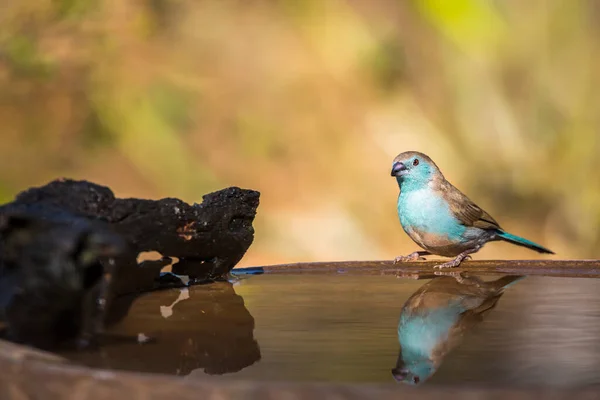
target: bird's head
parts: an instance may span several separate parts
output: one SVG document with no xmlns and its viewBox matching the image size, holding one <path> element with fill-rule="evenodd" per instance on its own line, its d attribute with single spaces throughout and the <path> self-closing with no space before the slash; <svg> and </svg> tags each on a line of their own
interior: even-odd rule
<svg viewBox="0 0 600 400">
<path fill-rule="evenodd" d="M 392 164 L 391 176 L 396 178 L 400 184 L 404 182 L 417 183 L 427 183 L 435 177 L 442 174 L 441 173 L 435 163 L 426 155 L 422 153 L 411 151 L 407 152 L 404 152 L 395 157 Z"/>
<path fill-rule="evenodd" d="M 402 366 L 397 366 L 391 371 L 393 376 L 396 381 L 412 385 L 418 385 L 431 377 L 435 371 L 434 363 L 430 360 L 421 360 L 417 362 Z"/>
</svg>

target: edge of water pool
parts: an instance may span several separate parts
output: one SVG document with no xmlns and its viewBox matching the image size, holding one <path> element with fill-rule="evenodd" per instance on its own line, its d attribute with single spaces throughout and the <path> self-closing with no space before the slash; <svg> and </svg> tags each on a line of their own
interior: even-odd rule
<svg viewBox="0 0 600 400">
<path fill-rule="evenodd" d="M 234 268 L 231 272 L 235 275 L 243 275 L 287 273 L 336 274 L 381 275 L 395 275 L 408 278 L 422 277 L 464 272 L 475 274 L 503 274 L 536 275 L 566 277 L 600 278 L 600 260 L 586 259 L 578 260 L 470 260 L 463 262 L 458 268 L 444 269 L 433 268 L 441 262 L 434 260 L 400 263 L 394 264 L 391 260 L 359 261 L 336 261 L 326 262 L 282 264 L 257 267 L 246 267 Z"/>
<path fill-rule="evenodd" d="M 222 399 L 273 399 L 277 398 L 298 399 L 351 399 L 374 398 L 379 399 L 396 398 L 401 395 L 404 399 L 461 399 L 466 397 L 486 399 L 490 398 L 517 397 L 522 399 L 550 397 L 554 399 L 589 398 L 595 398 L 600 392 L 600 386 L 566 389 L 544 388 L 526 388 L 486 387 L 478 385 L 458 385 L 415 388 L 403 385 L 398 386 L 269 382 L 232 380 L 218 382 L 208 378 L 202 381 L 155 374 L 94 370 L 43 356 L 36 355 L 31 350 L 27 350 L 27 355 L 11 356 L 2 360 L 2 372 L 0 376 L 0 399 L 13 399 L 38 398 L 47 400 L 67 398 L 93 400 L 108 399 L 115 400 L 129 398 L 144 400 L 173 399 L 184 400 L 201 398 Z M 3 348 L 0 352 L 3 358 L 6 354 Z M 5 347 L 7 343 L 0 343 L 0 347 Z M 13 355 L 23 350 L 14 350 Z"/>
</svg>

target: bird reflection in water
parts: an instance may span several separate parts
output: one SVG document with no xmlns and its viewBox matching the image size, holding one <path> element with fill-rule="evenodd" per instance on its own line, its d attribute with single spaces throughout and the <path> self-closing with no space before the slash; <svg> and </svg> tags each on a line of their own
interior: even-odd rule
<svg viewBox="0 0 600 400">
<path fill-rule="evenodd" d="M 504 276 L 493 281 L 486 281 L 460 273 L 449 273 L 448 276 L 436 277 L 421 287 L 407 300 L 402 309 L 398 326 L 398 336 L 400 349 L 396 365 L 391 372 L 396 381 L 416 385 L 422 383 L 431 377 L 440 366 L 445 356 L 462 341 L 465 333 L 481 322 L 487 313 L 494 308 L 506 288 L 525 277 L 523 276 Z"/>
</svg>

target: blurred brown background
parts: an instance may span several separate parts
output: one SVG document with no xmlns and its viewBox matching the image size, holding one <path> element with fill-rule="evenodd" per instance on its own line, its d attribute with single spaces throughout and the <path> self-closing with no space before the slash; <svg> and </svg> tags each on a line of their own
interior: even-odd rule
<svg viewBox="0 0 600 400">
<path fill-rule="evenodd" d="M 198 203 L 204 193 L 231 185 L 257 189 L 262 193 L 254 244 L 241 265 L 317 260 L 389 258 L 417 249 L 400 228 L 395 209 L 398 188 L 389 173 L 393 156 L 409 149 L 428 153 L 448 178 L 497 219 L 509 231 L 536 241 L 558 252 L 557 257 L 600 257 L 600 229 L 600 3 L 596 1 L 538 0 L 419 0 L 235 0 L 1 0 L 0 9 L 0 201 L 10 201 L 17 192 L 61 176 L 90 180 L 110 186 L 118 196 L 175 197 Z M 490 244 L 475 257 L 536 258 L 538 254 L 506 244 Z"/>
</svg>

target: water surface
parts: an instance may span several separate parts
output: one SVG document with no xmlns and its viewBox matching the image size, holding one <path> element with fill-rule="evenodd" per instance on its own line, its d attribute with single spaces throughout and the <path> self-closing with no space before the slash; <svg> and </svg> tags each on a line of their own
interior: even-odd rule
<svg viewBox="0 0 600 400">
<path fill-rule="evenodd" d="M 209 375 L 223 379 L 379 383 L 397 384 L 391 374 L 399 355 L 398 325 L 402 308 L 406 300 L 430 280 L 399 279 L 388 275 L 321 275 L 285 273 L 257 275 L 231 283 L 225 282 L 144 294 L 133 301 L 126 317 L 110 329 L 108 343 L 100 351 L 67 355 L 74 360 L 98 367 L 176 374 L 191 379 L 204 379 Z M 443 358 L 439 367 L 425 385 L 472 383 L 499 385 L 537 385 L 576 386 L 600 383 L 600 279 L 564 278 L 532 276 L 521 280 L 509 287 L 476 325 L 467 327 L 458 346 Z M 487 276 L 486 281 L 500 278 Z"/>
</svg>

